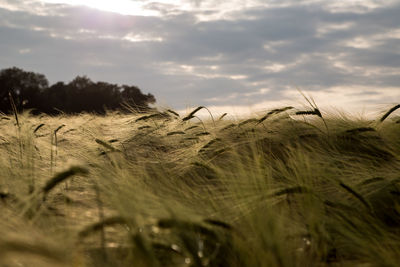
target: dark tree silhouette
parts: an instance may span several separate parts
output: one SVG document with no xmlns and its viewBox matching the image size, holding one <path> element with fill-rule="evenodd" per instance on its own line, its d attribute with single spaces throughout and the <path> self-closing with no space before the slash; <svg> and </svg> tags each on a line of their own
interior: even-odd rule
<svg viewBox="0 0 400 267">
<path fill-rule="evenodd" d="M 27 72 L 15 67 L 6 69 L 0 71 L 0 110 L 3 112 L 7 112 L 11 110 L 11 107 L 9 97 L 9 93 L 11 93 L 18 111 L 21 111 L 23 109 L 37 108 L 39 104 L 40 100 L 40 96 L 43 92 L 48 86 L 48 82 L 44 75 L 32 72 Z"/>
<path fill-rule="evenodd" d="M 131 106 L 138 112 L 149 109 L 149 104 L 155 103 L 155 97 L 151 94 L 143 94 L 138 87 L 125 85 L 121 86 L 104 82 L 94 82 L 85 76 L 78 76 L 66 85 L 64 82 L 57 82 L 49 87 L 47 80 L 44 75 L 31 72 L 27 72 L 14 67 L 0 71 L 0 111 L 8 114 L 11 110 L 9 95 L 10 92 L 19 111 L 23 109 L 34 109 L 40 112 L 51 114 L 58 114 L 61 112 L 69 113 L 92 112 L 101 114 L 105 114 L 107 110 L 123 110 L 126 105 Z"/>
<path fill-rule="evenodd" d="M 43 92 L 42 99 L 43 100 L 40 104 L 40 110 L 44 112 L 44 113 L 53 114 L 58 113 L 61 111 L 67 111 L 68 107 L 69 100 L 68 97 L 69 92 L 68 91 L 68 87 L 63 83 L 65 82 L 56 82 L 58 83 L 54 84 Z"/>
<path fill-rule="evenodd" d="M 127 105 L 131 106 L 140 111 L 142 110 L 146 110 L 148 107 L 148 103 L 152 104 L 156 102 L 155 97 L 151 94 L 144 95 L 139 88 L 135 86 L 131 86 L 123 85 L 122 87 L 122 91 L 121 93 L 122 99 Z"/>
</svg>

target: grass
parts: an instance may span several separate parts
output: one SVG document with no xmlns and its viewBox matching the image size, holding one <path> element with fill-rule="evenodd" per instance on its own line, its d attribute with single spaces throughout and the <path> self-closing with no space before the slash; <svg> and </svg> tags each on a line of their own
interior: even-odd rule
<svg viewBox="0 0 400 267">
<path fill-rule="evenodd" d="M 225 113 L 216 120 L 199 118 L 196 113 L 206 107 L 198 107 L 183 117 L 172 110 L 135 115 L 108 114 L 104 117 L 90 114 L 51 116 L 32 116 L 28 112 L 2 116 L 0 126 L 0 266 L 397 266 L 400 261 L 400 128 L 397 104 L 374 120 L 342 114 L 325 114 L 310 100 L 310 110 L 286 107 L 270 110 L 261 115 L 233 121 Z"/>
</svg>

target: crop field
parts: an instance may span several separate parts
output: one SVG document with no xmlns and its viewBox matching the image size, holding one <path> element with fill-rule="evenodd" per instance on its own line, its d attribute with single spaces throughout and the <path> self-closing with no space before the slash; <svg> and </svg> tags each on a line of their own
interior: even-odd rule
<svg viewBox="0 0 400 267">
<path fill-rule="evenodd" d="M 0 266 L 255 266 L 397 266 L 400 261 L 400 113 L 400 105 L 389 107 L 375 119 L 323 112 L 310 100 L 308 108 L 281 107 L 244 119 L 233 119 L 230 115 L 198 117 L 199 112 L 205 113 L 207 108 L 199 107 L 181 115 L 172 110 L 125 114 L 111 112 L 103 116 L 90 114 L 50 116 L 34 116 L 26 112 L 0 116 Z"/>
</svg>

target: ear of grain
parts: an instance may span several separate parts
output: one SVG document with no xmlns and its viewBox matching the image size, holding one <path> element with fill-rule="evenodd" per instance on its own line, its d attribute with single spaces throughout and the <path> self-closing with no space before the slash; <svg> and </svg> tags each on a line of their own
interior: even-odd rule
<svg viewBox="0 0 400 267">
<path fill-rule="evenodd" d="M 40 124 L 34 129 L 33 133 L 35 133 L 46 124 L 42 123 Z"/>
<path fill-rule="evenodd" d="M 393 107 L 381 117 L 380 122 L 382 122 L 392 113 L 396 110 L 400 108 L 400 104 L 397 105 Z"/>
<path fill-rule="evenodd" d="M 357 133 L 368 132 L 377 131 L 374 128 L 370 127 L 358 127 L 360 128 L 349 129 L 351 130 L 346 130 L 346 133 Z"/>
<path fill-rule="evenodd" d="M 63 172 L 58 173 L 49 180 L 45 185 L 42 190 L 45 195 L 49 193 L 52 189 L 60 183 L 71 177 L 75 175 L 86 175 L 90 172 L 86 168 L 79 166 L 74 166 Z"/>
<path fill-rule="evenodd" d="M 355 208 L 352 206 L 338 202 L 333 202 L 328 200 L 324 200 L 326 201 L 323 201 L 324 205 L 328 206 L 327 207 L 339 210 L 349 211 L 351 212 L 355 211 Z"/>
<path fill-rule="evenodd" d="M 359 184 L 363 186 L 371 184 L 378 182 L 380 182 L 386 180 L 382 177 L 372 177 L 374 178 L 367 179 Z"/>
<path fill-rule="evenodd" d="M 262 122 L 268 118 L 272 115 L 281 113 L 288 110 L 295 108 L 291 106 L 286 107 L 277 109 L 274 109 L 268 112 L 268 113 L 258 120 L 258 124 Z"/>
<path fill-rule="evenodd" d="M 199 153 L 203 152 L 209 148 L 209 147 L 218 142 L 219 142 L 223 141 L 219 138 L 214 138 L 216 139 L 213 139 L 203 146 L 199 151 Z"/>
<path fill-rule="evenodd" d="M 234 127 L 238 125 L 231 123 L 233 124 L 230 124 L 221 129 L 221 131 L 223 131 Z"/>
<path fill-rule="evenodd" d="M 191 164 L 196 167 L 194 170 L 198 175 L 205 178 L 209 180 L 214 180 L 217 178 L 217 174 L 215 170 L 211 167 L 203 163 L 197 161 Z"/>
<path fill-rule="evenodd" d="M 160 116 L 160 115 L 159 113 L 155 113 L 155 114 L 146 115 L 138 118 L 134 121 L 137 122 L 142 120 L 146 120 Z"/>
<path fill-rule="evenodd" d="M 172 131 L 174 132 L 169 132 L 168 131 L 167 136 L 176 135 L 181 135 L 186 133 L 182 131 Z"/>
<path fill-rule="evenodd" d="M 226 113 L 222 114 L 219 118 L 218 121 L 222 120 L 227 114 L 228 113 Z"/>
<path fill-rule="evenodd" d="M 188 137 L 183 140 L 196 140 L 196 141 L 200 139 L 197 137 Z"/>
<path fill-rule="evenodd" d="M 210 133 L 208 132 L 202 132 L 195 135 L 197 136 L 201 136 L 210 135 Z"/>
<path fill-rule="evenodd" d="M 170 109 L 167 109 L 167 113 L 168 112 L 178 117 L 180 117 L 178 113 Z"/>
<path fill-rule="evenodd" d="M 260 120 L 253 118 L 249 118 L 251 119 L 248 119 L 244 121 L 239 123 L 238 125 L 239 127 L 244 125 L 247 124 L 254 122 L 258 122 Z"/>
<path fill-rule="evenodd" d="M 186 121 L 191 119 L 193 118 L 195 113 L 196 113 L 200 110 L 206 107 L 202 106 L 199 106 L 182 119 L 182 121 Z"/>
<path fill-rule="evenodd" d="M 11 93 L 12 92 L 7 93 L 9 94 L 9 98 L 12 109 L 15 117 L 16 123 L 19 129 L 20 125 L 19 122 L 17 109 Z"/>
<path fill-rule="evenodd" d="M 54 130 L 54 134 L 55 134 L 61 129 L 66 126 L 63 124 L 61 125 Z"/>
<path fill-rule="evenodd" d="M 138 127 L 138 130 L 146 129 L 151 128 L 151 126 L 146 125 Z"/>
<path fill-rule="evenodd" d="M 194 126 L 191 126 L 185 129 L 184 131 L 186 131 L 200 127 L 196 125 L 192 125 Z"/>
<path fill-rule="evenodd" d="M 117 149 L 107 142 L 99 139 L 95 139 L 95 142 L 110 150 L 114 152 L 119 151 L 118 149 Z"/>
<path fill-rule="evenodd" d="M 229 148 L 223 148 L 213 151 L 212 155 L 211 156 L 211 157 L 215 157 L 229 150 L 227 149 Z"/>
<path fill-rule="evenodd" d="M 106 218 L 103 220 L 95 223 L 88 226 L 81 230 L 78 234 L 79 238 L 84 238 L 95 232 L 99 231 L 105 227 L 108 226 L 118 225 L 122 225 L 127 224 L 128 220 L 126 218 L 119 216 L 115 216 L 113 217 Z"/>
<path fill-rule="evenodd" d="M 341 181 L 340 186 L 343 188 L 352 195 L 360 201 L 367 209 L 367 210 L 372 211 L 372 209 L 369 203 L 365 200 L 363 196 L 357 192 L 347 185 L 342 182 Z"/>
<path fill-rule="evenodd" d="M 313 109 L 315 110 L 305 111 L 298 111 L 294 114 L 299 115 L 315 115 L 322 118 L 322 114 L 320 113 L 319 109 Z"/>
<path fill-rule="evenodd" d="M 211 219 L 204 219 L 204 223 L 205 222 L 211 225 L 220 227 L 227 230 L 231 230 L 234 228 L 231 225 L 225 222 L 219 220 Z"/>
<path fill-rule="evenodd" d="M 293 187 L 289 187 L 278 191 L 270 195 L 270 197 L 274 197 L 283 195 L 292 194 L 297 194 L 308 193 L 312 192 L 306 187 L 302 186 L 295 186 Z"/>
</svg>

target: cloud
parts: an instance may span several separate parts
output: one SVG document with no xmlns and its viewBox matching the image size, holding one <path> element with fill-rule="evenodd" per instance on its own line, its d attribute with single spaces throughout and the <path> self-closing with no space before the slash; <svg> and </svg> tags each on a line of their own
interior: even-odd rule
<svg viewBox="0 0 400 267">
<path fill-rule="evenodd" d="M 28 1 L 0 0 L 0 59 L 0 68 L 16 66 L 44 73 L 52 83 L 59 80 L 69 81 L 77 75 L 85 74 L 95 80 L 138 85 L 143 91 L 153 93 L 159 102 L 179 109 L 189 105 L 230 106 L 245 106 L 260 107 L 267 104 L 284 102 L 292 98 L 292 93 L 298 94 L 297 88 L 311 92 L 323 103 L 331 101 L 346 103 L 389 101 L 400 97 L 400 25 L 400 3 L 396 1 L 317 1 L 257 1 L 202 1 L 142 1 L 145 8 L 158 11 L 159 16 L 131 16 L 97 10 L 92 8 Z"/>
</svg>

